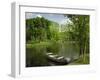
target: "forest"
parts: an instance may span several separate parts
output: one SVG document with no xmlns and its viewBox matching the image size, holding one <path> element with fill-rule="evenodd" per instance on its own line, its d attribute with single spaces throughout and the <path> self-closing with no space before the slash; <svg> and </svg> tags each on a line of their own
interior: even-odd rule
<svg viewBox="0 0 100 80">
<path fill-rule="evenodd" d="M 64 66 L 70 65 L 74 65 L 89 64 L 89 58 L 90 60 L 89 53 L 89 38 L 90 40 L 89 29 L 90 25 L 89 24 L 89 15 L 86 15 L 62 14 L 64 17 L 67 17 L 66 23 L 60 24 L 55 21 L 45 18 L 45 16 L 40 17 L 38 16 L 37 16 L 33 18 L 26 19 L 26 67 L 43 66 L 49 66 L 56 65 L 56 63 L 48 61 L 46 53 L 52 53 L 54 55 L 66 57 L 71 58 L 71 59 L 75 57 L 76 58 L 77 58 L 74 62 L 74 60 L 68 64 L 64 64 Z"/>
</svg>

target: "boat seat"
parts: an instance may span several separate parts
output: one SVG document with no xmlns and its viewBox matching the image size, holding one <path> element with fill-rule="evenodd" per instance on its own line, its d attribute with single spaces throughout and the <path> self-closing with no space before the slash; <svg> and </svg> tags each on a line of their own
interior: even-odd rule
<svg viewBox="0 0 100 80">
<path fill-rule="evenodd" d="M 63 59 L 65 57 L 62 56 L 60 57 L 56 58 L 58 59 Z"/>
<path fill-rule="evenodd" d="M 54 53 L 52 53 L 47 53 L 47 55 L 50 55 Z"/>
</svg>

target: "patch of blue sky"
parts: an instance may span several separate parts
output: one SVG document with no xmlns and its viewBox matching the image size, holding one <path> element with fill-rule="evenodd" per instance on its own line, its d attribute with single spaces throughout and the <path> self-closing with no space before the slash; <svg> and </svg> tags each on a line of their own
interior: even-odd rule
<svg viewBox="0 0 100 80">
<path fill-rule="evenodd" d="M 43 17 L 47 19 L 58 23 L 59 24 L 65 24 L 69 21 L 68 20 L 67 14 L 65 17 L 64 14 L 60 14 L 48 13 L 37 13 L 27 12 L 26 15 L 26 19 L 34 18 L 39 17 Z"/>
</svg>

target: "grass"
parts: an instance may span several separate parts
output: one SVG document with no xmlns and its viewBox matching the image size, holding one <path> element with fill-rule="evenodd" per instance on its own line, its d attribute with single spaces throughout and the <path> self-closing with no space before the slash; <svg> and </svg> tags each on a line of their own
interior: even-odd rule
<svg viewBox="0 0 100 80">
<path fill-rule="evenodd" d="M 40 42 L 38 43 L 30 44 L 26 44 L 26 65 L 27 67 L 36 66 L 47 66 L 48 64 L 48 63 L 45 56 L 47 52 L 51 52 L 57 54 L 59 52 L 59 48 L 58 43 L 52 42 Z"/>
<path fill-rule="evenodd" d="M 51 53 L 55 54 L 59 53 L 60 47 L 61 47 L 59 42 L 48 41 L 42 42 L 43 41 L 36 43 L 30 43 L 26 44 L 26 67 L 41 66 L 48 66 L 49 65 L 47 60 L 45 56 L 46 53 L 49 52 L 53 52 Z M 86 54 L 85 57 L 81 57 L 77 60 L 69 64 L 74 65 L 80 64 L 78 65 L 83 64 L 89 64 L 89 54 Z"/>
<path fill-rule="evenodd" d="M 73 65 L 79 64 L 77 65 L 84 64 L 89 64 L 90 62 L 89 58 L 89 54 L 87 54 L 83 57 L 81 57 L 77 60 L 71 63 Z"/>
<path fill-rule="evenodd" d="M 32 45 L 30 44 L 26 46 L 26 65 L 27 67 L 38 66 L 46 66 L 47 64 L 47 60 L 46 62 L 45 56 L 46 50 L 45 52 L 45 47 L 44 47 L 41 45 Z"/>
</svg>

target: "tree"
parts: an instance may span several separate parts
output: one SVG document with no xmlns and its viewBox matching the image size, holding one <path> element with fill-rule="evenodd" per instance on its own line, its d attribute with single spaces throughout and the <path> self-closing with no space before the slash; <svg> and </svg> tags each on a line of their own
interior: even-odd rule
<svg viewBox="0 0 100 80">
<path fill-rule="evenodd" d="M 27 42 L 33 40 L 37 41 L 41 41 L 45 39 L 49 38 L 49 33 L 50 35 L 49 31 L 50 33 L 48 25 L 49 26 L 51 23 L 52 22 L 48 20 L 43 17 L 39 18 L 41 17 L 35 17 L 37 18 L 27 19 L 26 22 L 26 40 Z"/>
<path fill-rule="evenodd" d="M 79 51 L 79 56 L 82 56 L 83 55 L 84 57 L 85 53 L 88 53 L 86 52 L 90 50 L 88 50 L 89 48 L 89 16 L 87 15 L 67 15 L 68 18 L 72 21 L 73 25 L 72 29 L 69 31 L 69 34 L 72 40 L 77 41 L 78 41 L 78 43 L 80 50 L 79 48 L 80 53 Z"/>
<path fill-rule="evenodd" d="M 49 32 L 50 30 L 49 37 L 50 35 L 50 40 L 53 40 L 58 41 L 59 39 L 59 24 L 55 22 L 52 21 L 50 26 L 49 27 Z"/>
</svg>

